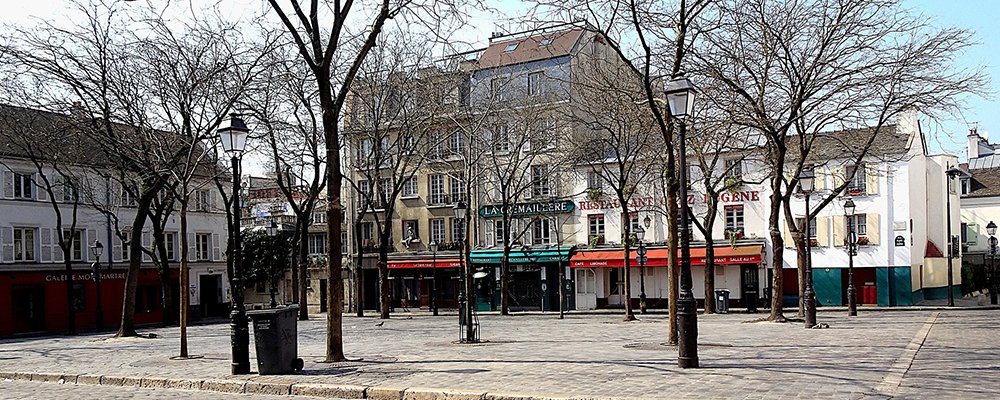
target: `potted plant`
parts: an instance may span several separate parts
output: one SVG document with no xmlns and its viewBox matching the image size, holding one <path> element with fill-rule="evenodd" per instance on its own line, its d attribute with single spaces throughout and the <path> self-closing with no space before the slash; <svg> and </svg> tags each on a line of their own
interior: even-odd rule
<svg viewBox="0 0 1000 400">
<path fill-rule="evenodd" d="M 744 183 L 742 177 L 734 176 L 725 177 L 724 186 L 727 191 L 736 191 L 740 189 Z"/>
<path fill-rule="evenodd" d="M 601 200 L 603 196 L 603 190 L 600 188 L 589 188 L 587 192 L 587 199 L 591 201 L 596 201 L 594 202 Z"/>
<path fill-rule="evenodd" d="M 868 240 L 867 236 L 859 236 L 858 239 L 858 245 L 869 245 L 870 243 L 869 238 Z"/>
<path fill-rule="evenodd" d="M 818 247 L 819 245 L 819 244 L 818 240 L 814 238 L 810 238 L 809 241 L 810 247 Z"/>
<path fill-rule="evenodd" d="M 594 248 L 600 245 L 604 244 L 605 240 L 604 235 L 594 235 L 589 238 L 589 248 Z"/>
<path fill-rule="evenodd" d="M 852 196 L 856 195 L 860 195 L 864 194 L 864 190 L 862 188 L 856 187 L 851 187 L 847 188 L 847 194 Z"/>
<path fill-rule="evenodd" d="M 744 233 L 742 228 L 737 229 L 727 229 L 725 232 L 725 237 L 729 242 L 731 247 L 735 247 L 738 240 L 744 238 Z"/>
</svg>

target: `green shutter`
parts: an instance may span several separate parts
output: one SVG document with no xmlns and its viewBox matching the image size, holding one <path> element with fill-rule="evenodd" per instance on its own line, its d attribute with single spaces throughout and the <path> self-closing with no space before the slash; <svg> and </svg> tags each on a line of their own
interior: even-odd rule
<svg viewBox="0 0 1000 400">
<path fill-rule="evenodd" d="M 978 224 L 970 224 L 972 223 L 966 225 L 966 244 L 972 246 L 977 245 L 978 235 L 978 228 L 979 228 Z"/>
</svg>

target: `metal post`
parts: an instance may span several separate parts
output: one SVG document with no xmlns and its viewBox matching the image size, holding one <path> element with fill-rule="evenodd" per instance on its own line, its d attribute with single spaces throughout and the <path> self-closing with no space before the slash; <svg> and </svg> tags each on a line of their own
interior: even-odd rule
<svg viewBox="0 0 1000 400">
<path fill-rule="evenodd" d="M 998 303 L 998 298 L 997 289 L 1000 288 L 996 267 L 995 262 L 997 251 L 997 239 L 992 234 L 990 238 L 990 252 L 991 258 L 990 269 L 988 273 L 987 286 L 989 286 L 990 294 L 990 303 L 994 305 Z"/>
<path fill-rule="evenodd" d="M 805 235 L 806 239 L 805 248 L 806 254 L 805 277 L 804 302 L 804 312 L 805 328 L 811 328 L 816 326 L 816 302 L 815 293 L 813 285 L 811 246 L 810 218 L 810 212 L 809 201 L 812 193 L 806 192 L 805 195 Z"/>
<path fill-rule="evenodd" d="M 855 227 L 853 223 L 851 223 L 848 242 L 849 263 L 848 274 L 848 287 L 847 292 L 848 298 L 849 316 L 857 316 L 856 291 L 853 277 L 854 261 L 854 257 L 857 248 Z"/>
<path fill-rule="evenodd" d="M 100 265 L 99 260 L 92 264 L 93 277 L 95 282 L 97 307 L 96 310 L 96 329 L 98 332 L 103 331 L 104 327 L 103 306 L 101 298 L 101 286 Z"/>
<path fill-rule="evenodd" d="M 561 237 L 561 225 L 558 225 L 555 230 L 557 243 L 558 259 L 559 281 L 558 283 L 559 287 L 558 294 L 559 292 L 559 319 L 564 319 L 564 313 L 565 307 L 564 303 L 565 299 L 564 283 L 565 279 L 565 273 L 563 269 L 561 251 L 562 244 Z"/>
<path fill-rule="evenodd" d="M 464 273 L 463 281 L 465 285 L 466 296 L 465 309 L 464 308 L 466 323 L 466 343 L 472 343 L 479 342 L 476 338 L 476 326 L 473 325 L 473 307 L 477 297 L 473 294 L 471 265 L 466 261 L 466 240 L 465 229 L 463 229 L 461 241 L 461 259 L 462 267 L 461 269 Z"/>
<path fill-rule="evenodd" d="M 680 211 L 681 258 L 680 263 L 680 291 L 677 303 L 678 307 L 677 317 L 678 321 L 678 366 L 682 368 L 699 368 L 697 349 L 697 316 L 696 303 L 692 290 L 692 284 L 690 253 L 690 241 L 688 225 L 687 180 L 686 148 L 685 144 L 686 128 L 686 122 L 681 118 L 680 123 L 679 146 L 680 169 L 679 174 L 680 181 L 679 200 L 681 204 Z"/>
<path fill-rule="evenodd" d="M 947 295 L 949 307 L 954 307 L 953 276 L 953 266 L 954 250 L 951 226 L 951 187 L 952 179 L 950 174 L 946 173 L 947 178 L 946 191 L 946 218 L 948 247 L 947 254 L 947 287 L 948 293 Z"/>
<path fill-rule="evenodd" d="M 432 247 L 432 272 L 431 295 L 431 303 L 432 313 L 435 317 L 439 315 L 436 295 L 437 279 L 436 256 L 437 246 Z"/>
<path fill-rule="evenodd" d="M 646 297 L 644 281 L 644 270 L 647 259 L 646 256 L 646 249 L 644 244 L 641 240 L 638 245 L 637 251 L 638 255 L 637 260 L 639 264 L 640 270 L 640 314 L 646 314 L 647 310 Z"/>
<path fill-rule="evenodd" d="M 241 207 L 239 198 L 240 194 L 240 161 L 238 156 L 233 156 L 232 160 L 233 180 L 232 206 L 233 222 L 230 233 L 231 257 L 233 264 L 233 271 L 231 292 L 232 296 L 231 327 L 232 371 L 234 375 L 250 373 L 249 350 L 249 328 L 243 300 L 243 291 L 240 242 Z"/>
</svg>

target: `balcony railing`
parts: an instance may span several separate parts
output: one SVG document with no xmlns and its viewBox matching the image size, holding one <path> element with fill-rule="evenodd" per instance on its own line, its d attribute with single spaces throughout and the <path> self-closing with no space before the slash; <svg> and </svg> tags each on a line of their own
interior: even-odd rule
<svg viewBox="0 0 1000 400">
<path fill-rule="evenodd" d="M 437 206 L 452 205 L 465 200 L 465 196 L 464 193 L 453 194 L 443 193 L 431 193 L 428 199 L 428 206 Z"/>
</svg>

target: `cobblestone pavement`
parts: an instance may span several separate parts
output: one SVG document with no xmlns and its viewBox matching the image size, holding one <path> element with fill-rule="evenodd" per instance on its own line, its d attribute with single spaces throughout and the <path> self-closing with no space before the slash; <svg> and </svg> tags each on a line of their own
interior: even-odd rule
<svg viewBox="0 0 1000 400">
<path fill-rule="evenodd" d="M 344 325 L 346 354 L 355 361 L 333 364 L 324 364 L 324 316 L 300 324 L 299 355 L 306 360 L 305 372 L 292 376 L 230 376 L 228 324 L 194 326 L 189 329 L 189 351 L 204 358 L 171 361 L 178 348 L 177 328 L 145 330 L 159 335 L 154 339 L 111 339 L 101 336 L 51 337 L 0 341 L 0 373 L 25 372 L 237 381 L 257 383 L 358 385 L 383 389 L 410 389 L 548 397 L 624 398 L 845 398 L 932 397 L 997 398 L 1000 382 L 995 378 L 1000 367 L 1000 355 L 993 344 L 1000 324 L 1000 310 L 889 311 L 870 312 L 862 309 L 857 318 L 847 318 L 844 312 L 820 312 L 819 319 L 828 329 L 803 329 L 801 323 L 744 323 L 761 315 L 738 314 L 699 316 L 699 351 L 702 368 L 683 370 L 676 367 L 676 347 L 665 346 L 666 315 L 649 315 L 636 322 L 623 323 L 618 315 L 569 315 L 562 321 L 551 315 L 482 316 L 482 345 L 455 345 L 459 333 L 456 314 L 432 317 L 421 313 L 394 316 L 391 320 L 346 317 Z M 365 395 L 378 398 L 377 391 L 370 390 Z M 386 397 L 400 398 L 399 390 Z"/>
<path fill-rule="evenodd" d="M 280 396 L 231 394 L 190 390 L 156 389 L 120 387 L 112 386 L 84 385 L 29 382 L 9 380 L 0 380 L 0 400 L 29 399 L 70 400 L 92 399 L 111 400 L 158 400 L 165 399 L 188 400 L 247 400 L 251 399 L 260 400 L 318 399 L 319 398 Z"/>
</svg>

